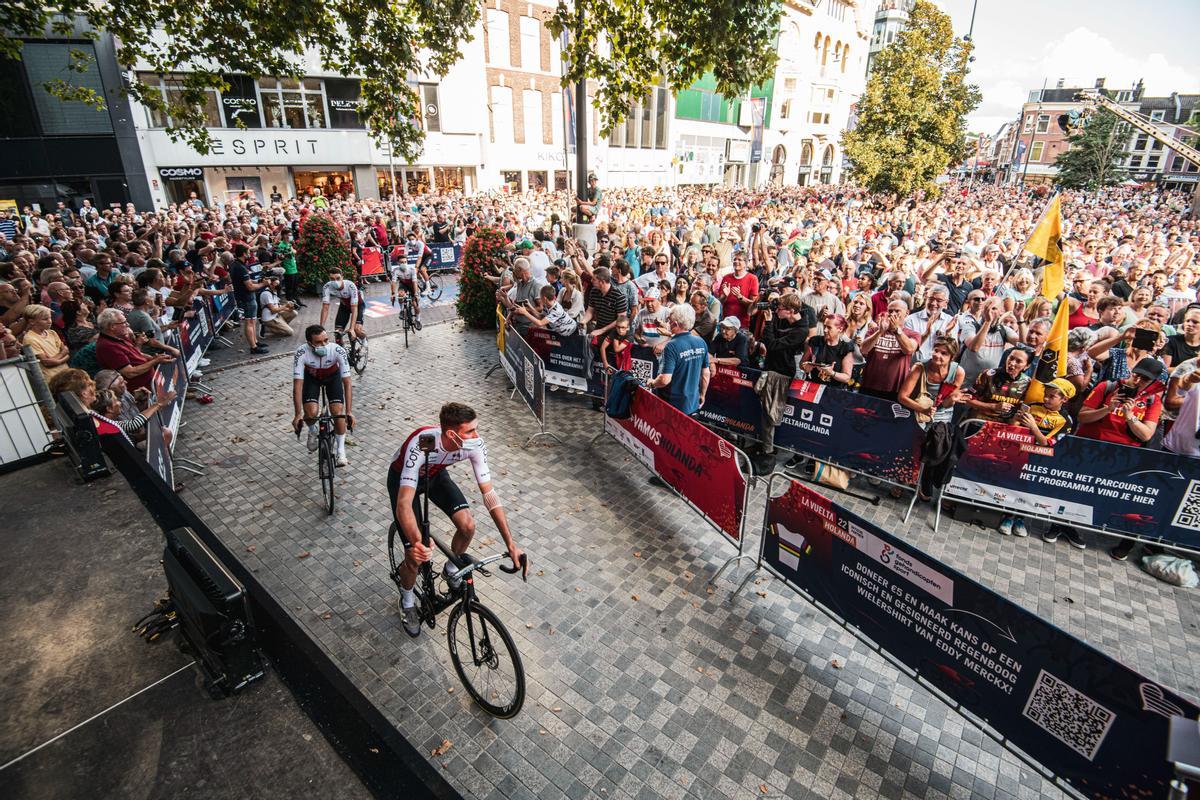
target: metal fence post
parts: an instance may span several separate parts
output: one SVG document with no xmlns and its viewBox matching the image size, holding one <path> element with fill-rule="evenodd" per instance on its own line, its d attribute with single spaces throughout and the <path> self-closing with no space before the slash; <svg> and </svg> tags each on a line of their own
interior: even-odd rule
<svg viewBox="0 0 1200 800">
<path fill-rule="evenodd" d="M 53 420 L 53 413 L 55 409 L 55 402 L 50 392 L 37 357 L 33 353 L 29 345 L 23 345 L 21 362 L 25 365 L 31 365 L 25 367 L 29 378 L 30 386 L 37 401 L 43 405 L 48 420 Z"/>
</svg>

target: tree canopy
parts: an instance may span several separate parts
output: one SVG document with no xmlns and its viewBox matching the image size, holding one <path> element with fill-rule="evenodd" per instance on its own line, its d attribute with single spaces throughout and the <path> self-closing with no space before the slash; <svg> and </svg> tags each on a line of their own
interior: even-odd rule
<svg viewBox="0 0 1200 800">
<path fill-rule="evenodd" d="M 1059 155 L 1054 163 L 1058 171 L 1054 181 L 1059 185 L 1069 189 L 1095 189 L 1119 183 L 1125 176 L 1121 162 L 1126 155 L 1125 144 L 1128 138 L 1127 127 L 1115 116 L 1105 111 L 1099 110 L 1087 117 L 1082 125 L 1074 128 L 1068 137 L 1069 149 Z"/>
<path fill-rule="evenodd" d="M 228 90 L 222 74 L 300 78 L 304 75 L 304 53 L 312 47 L 326 70 L 361 77 L 360 112 L 372 133 L 408 160 L 420 154 L 424 133 L 419 123 L 420 103 L 415 87 L 406 80 L 431 73 L 443 76 L 458 58 L 461 45 L 470 39 L 481 10 L 477 0 L 210 0 L 192 3 L 169 0 L 95 0 L 81 4 L 29 2 L 0 3 L 0 57 L 21 58 L 21 40 L 51 35 L 78 38 L 80 31 L 105 31 L 117 37 L 117 60 L 123 69 L 141 68 L 154 74 L 178 76 L 178 89 L 165 99 L 159 91 L 132 80 L 125 88 L 130 96 L 151 109 L 166 113 L 172 121 L 167 133 L 207 153 L 210 141 L 205 125 L 204 102 L 207 89 Z M 103 106 L 103 97 L 59 79 L 46 87 L 58 97 Z M 90 55 L 76 48 L 66 69 L 84 71 Z M 87 24 L 77 27 L 77 17 Z"/>
<path fill-rule="evenodd" d="M 564 52 L 566 84 L 591 79 L 598 83 L 594 101 L 601 113 L 601 135 L 608 135 L 628 114 L 632 103 L 643 96 L 662 79 L 673 93 L 687 88 L 710 70 L 715 78 L 717 92 L 733 98 L 772 76 L 778 58 L 775 45 L 782 8 L 780 1 L 746 2 L 740 0 L 607 0 L 600 2 L 577 0 L 572 7 L 561 0 L 547 26 L 556 37 L 566 30 L 570 37 Z"/>
<path fill-rule="evenodd" d="M 950 17 L 927 0 L 917 0 L 906 25 L 894 42 L 877 55 L 863 96 L 859 103 L 857 126 L 842 135 L 842 145 L 851 163 L 853 179 L 876 191 L 906 195 L 918 190 L 937 191 L 934 179 L 965 156 L 965 117 L 978 105 L 981 96 L 977 87 L 965 81 L 972 44 L 954 36 Z"/>
</svg>

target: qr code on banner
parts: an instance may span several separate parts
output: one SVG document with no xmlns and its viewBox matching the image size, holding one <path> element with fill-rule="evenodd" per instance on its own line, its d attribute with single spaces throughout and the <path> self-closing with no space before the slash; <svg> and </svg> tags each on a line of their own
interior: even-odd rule
<svg viewBox="0 0 1200 800">
<path fill-rule="evenodd" d="M 632 359 L 632 370 L 635 376 L 639 381 L 644 383 L 653 380 L 654 376 L 653 372 L 654 366 L 653 362 L 640 359 Z"/>
<path fill-rule="evenodd" d="M 1192 479 L 1189 484 L 1172 523 L 1173 526 L 1195 531 L 1200 531 L 1200 480 Z"/>
<path fill-rule="evenodd" d="M 1097 703 L 1065 682 L 1042 670 L 1039 674 L 1022 714 L 1054 737 L 1089 760 L 1093 760 L 1116 716 L 1112 711 Z"/>
</svg>

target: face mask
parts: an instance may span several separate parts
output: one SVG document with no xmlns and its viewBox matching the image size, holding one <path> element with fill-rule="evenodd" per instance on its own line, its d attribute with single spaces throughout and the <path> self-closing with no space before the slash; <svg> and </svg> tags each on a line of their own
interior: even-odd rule
<svg viewBox="0 0 1200 800">
<path fill-rule="evenodd" d="M 448 431 L 447 436 L 452 442 L 456 444 L 458 448 L 468 452 L 480 449 L 484 446 L 483 440 L 479 438 L 463 439 L 455 431 Z"/>
<path fill-rule="evenodd" d="M 328 349 L 326 345 L 319 346 L 313 347 L 314 354 L 320 357 L 323 357 L 327 355 Z"/>
</svg>

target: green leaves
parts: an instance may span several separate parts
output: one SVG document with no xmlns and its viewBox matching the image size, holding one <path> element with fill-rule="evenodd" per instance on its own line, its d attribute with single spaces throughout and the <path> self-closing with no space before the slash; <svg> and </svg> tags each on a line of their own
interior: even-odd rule
<svg viewBox="0 0 1200 800">
<path fill-rule="evenodd" d="M 563 57 L 566 63 L 565 83 L 593 80 L 595 101 L 601 113 L 600 136 L 606 136 L 625 119 L 631 105 L 664 79 L 672 93 L 685 89 L 710 70 L 715 75 L 717 92 L 733 98 L 746 92 L 750 86 L 771 78 L 777 59 L 775 44 L 782 7 L 780 1 L 744 2 L 740 0 L 605 0 L 601 2 L 578 1 L 570 8 L 561 0 L 546 26 L 557 36 L 565 29 L 571 36 Z"/>
<path fill-rule="evenodd" d="M 851 162 L 853 178 L 874 191 L 906 195 L 921 190 L 932 193 L 938 191 L 934 179 L 962 157 L 962 143 L 965 133 L 965 118 L 981 101 L 978 88 L 965 82 L 971 45 L 954 36 L 951 19 L 926 0 L 918 0 L 904 29 L 892 44 L 879 53 L 863 96 L 858 105 L 858 121 L 855 129 L 842 135 L 842 146 Z"/>
<path fill-rule="evenodd" d="M 1116 116 L 1098 109 L 1080 129 L 1075 130 L 1068 138 L 1069 149 L 1058 156 L 1055 163 L 1058 171 L 1054 181 L 1059 185 L 1069 189 L 1085 189 L 1092 190 L 1119 183 L 1125 177 L 1121 162 L 1128 154 L 1124 147 L 1129 132 Z"/>
<path fill-rule="evenodd" d="M 496 286 L 487 280 L 485 276 L 494 274 L 491 267 L 503 257 L 506 241 L 503 232 L 495 227 L 480 227 L 467 241 L 464 247 L 459 282 L 459 290 L 455 309 L 470 328 L 486 329 L 494 326 L 496 321 Z"/>
<path fill-rule="evenodd" d="M 166 75 L 184 74 L 184 91 L 164 102 L 158 92 L 132 80 L 125 88 L 128 94 L 141 103 L 169 115 L 174 125 L 166 130 L 173 139 L 182 139 L 204 154 L 210 145 L 202 107 L 205 89 L 226 89 L 220 73 L 246 74 L 255 77 L 304 77 L 306 48 L 316 49 L 325 68 L 342 74 L 363 76 L 361 112 L 377 140 L 391 143 L 400 158 L 414 161 L 422 148 L 423 132 L 415 122 L 418 97 L 405 82 L 419 75 L 443 75 L 456 60 L 481 12 L 478 0 L 207 0 L 198 4 L 166 0 L 97 0 L 80 6 L 33 1 L 0 4 L 0 57 L 19 58 L 22 38 L 40 38 L 48 27 L 59 35 L 72 34 L 74 15 L 81 14 L 90 28 L 112 33 L 119 43 L 117 58 L 122 67 Z M 100 108 L 104 98 L 84 96 L 67 81 L 54 81 L 47 89 L 63 99 L 82 100 Z M 78 59 L 63 67 L 78 70 Z"/>
</svg>

